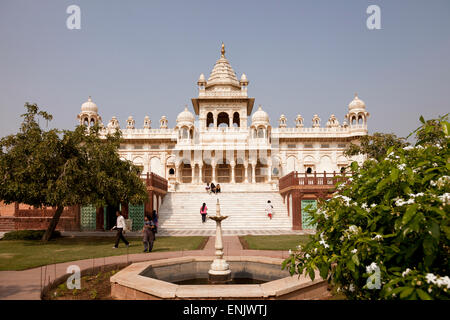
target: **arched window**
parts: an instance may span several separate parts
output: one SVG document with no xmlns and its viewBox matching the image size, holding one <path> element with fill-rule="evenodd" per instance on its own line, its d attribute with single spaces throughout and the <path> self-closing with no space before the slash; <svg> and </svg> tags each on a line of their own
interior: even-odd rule
<svg viewBox="0 0 450 320">
<path fill-rule="evenodd" d="M 210 111 L 207 115 L 206 123 L 206 127 L 214 127 L 214 120 L 213 115 Z"/>
<path fill-rule="evenodd" d="M 182 134 L 181 138 L 184 139 L 188 139 L 189 137 L 189 132 L 187 128 L 182 128 Z"/>
<path fill-rule="evenodd" d="M 238 112 L 235 112 L 233 115 L 233 126 L 236 127 L 240 127 L 240 116 Z"/>
<path fill-rule="evenodd" d="M 220 127 L 228 127 L 230 122 L 229 121 L 229 116 L 226 112 L 222 112 L 218 114 L 217 122 L 217 126 Z"/>
<path fill-rule="evenodd" d="M 352 125 L 355 125 L 356 123 L 356 116 L 353 116 L 351 122 Z"/>
<path fill-rule="evenodd" d="M 358 118 L 358 124 L 363 124 L 363 117 L 360 115 Z"/>
<path fill-rule="evenodd" d="M 345 167 L 343 167 L 345 166 L 341 167 L 340 172 L 341 174 L 345 173 Z"/>
<path fill-rule="evenodd" d="M 257 133 L 257 137 L 260 138 L 264 138 L 264 128 L 258 128 Z"/>
<path fill-rule="evenodd" d="M 89 122 L 87 116 L 84 120 L 84 123 L 82 123 L 86 126 L 90 125 L 89 124 Z"/>
<path fill-rule="evenodd" d="M 310 167 L 308 167 L 306 171 L 307 174 L 311 174 L 312 172 L 312 168 Z"/>
<path fill-rule="evenodd" d="M 169 171 L 169 175 L 174 175 L 175 173 L 174 167 L 173 169 L 172 167 Z"/>
<path fill-rule="evenodd" d="M 91 118 L 90 125 L 93 126 L 95 125 L 95 121 L 94 118 Z"/>
</svg>

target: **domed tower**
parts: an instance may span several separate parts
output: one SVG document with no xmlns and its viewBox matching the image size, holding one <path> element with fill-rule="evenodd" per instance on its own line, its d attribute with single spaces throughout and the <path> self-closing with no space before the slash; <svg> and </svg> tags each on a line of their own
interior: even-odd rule
<svg viewBox="0 0 450 320">
<path fill-rule="evenodd" d="M 370 115 L 366 110 L 366 106 L 364 102 L 358 97 L 357 93 L 355 93 L 355 96 L 348 106 L 348 112 L 346 116 L 345 116 L 351 128 L 358 125 L 367 126 L 367 119 Z"/>
<path fill-rule="evenodd" d="M 160 128 L 163 129 L 167 129 L 168 127 L 168 121 L 166 117 L 167 116 L 162 116 L 160 120 Z"/>
<path fill-rule="evenodd" d="M 312 126 L 313 128 L 317 128 L 320 127 L 320 123 L 321 119 L 319 118 L 317 114 L 316 113 L 313 117 L 312 122 Z"/>
<path fill-rule="evenodd" d="M 287 120 L 284 114 L 283 113 L 280 117 L 279 122 L 279 128 L 286 128 L 287 126 Z"/>
<path fill-rule="evenodd" d="M 78 115 L 77 118 L 79 121 L 80 125 L 84 125 L 88 127 L 92 126 L 96 123 L 100 123 L 101 126 L 101 118 L 98 114 L 98 107 L 92 100 L 90 95 L 87 101 L 81 105 L 81 111 Z"/>
<path fill-rule="evenodd" d="M 208 78 L 202 73 L 198 79 L 197 83 L 198 87 L 198 97 L 191 99 L 193 107 L 194 113 L 199 116 L 199 121 L 198 126 L 200 131 L 207 128 L 214 127 L 232 127 L 247 128 L 247 122 L 252 112 L 254 102 L 254 98 L 249 98 L 247 94 L 247 87 L 249 83 L 247 77 L 244 73 L 239 80 L 229 61 L 225 55 L 225 46 L 222 42 L 220 54 L 220 58 L 216 62 Z"/>
<path fill-rule="evenodd" d="M 296 128 L 302 128 L 304 125 L 303 121 L 304 121 L 303 117 L 299 114 L 299 116 L 298 114 L 295 120 Z"/>
<path fill-rule="evenodd" d="M 129 116 L 127 120 L 127 124 L 126 128 L 129 129 L 135 129 L 135 121 L 132 116 Z"/>
<path fill-rule="evenodd" d="M 178 140 L 184 140 L 184 141 L 193 139 L 194 131 L 195 116 L 189 111 L 187 107 L 185 107 L 184 111 L 181 112 L 177 117 L 176 121 L 177 123 L 175 127 L 178 131 Z"/>
<path fill-rule="evenodd" d="M 329 128 L 339 127 L 339 122 L 335 116 L 336 115 L 332 114 L 327 122 L 326 127 Z"/>
<path fill-rule="evenodd" d="M 269 140 L 271 133 L 271 127 L 269 118 L 268 114 L 264 111 L 263 112 L 262 108 L 260 104 L 257 111 L 253 114 L 252 118 L 252 122 L 250 127 L 251 129 L 251 138 L 254 139 L 265 139 Z"/>
<path fill-rule="evenodd" d="M 150 116 L 145 116 L 144 121 L 144 123 L 143 128 L 146 129 L 151 129 L 151 121 L 149 117 Z"/>
</svg>

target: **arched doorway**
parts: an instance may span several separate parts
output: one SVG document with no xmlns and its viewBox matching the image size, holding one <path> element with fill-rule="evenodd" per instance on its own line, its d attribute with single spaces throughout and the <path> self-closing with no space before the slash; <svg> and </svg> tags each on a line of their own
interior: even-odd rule
<svg viewBox="0 0 450 320">
<path fill-rule="evenodd" d="M 240 127 L 240 116 L 238 112 L 235 112 L 233 115 L 233 126 L 236 127 Z"/>
<path fill-rule="evenodd" d="M 207 129 L 209 127 L 214 127 L 214 120 L 212 112 L 209 112 L 207 115 L 206 124 Z"/>
</svg>

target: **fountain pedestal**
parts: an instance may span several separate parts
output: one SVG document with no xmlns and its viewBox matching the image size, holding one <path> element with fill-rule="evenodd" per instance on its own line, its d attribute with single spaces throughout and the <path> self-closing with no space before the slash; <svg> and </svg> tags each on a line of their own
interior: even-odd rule
<svg viewBox="0 0 450 320">
<path fill-rule="evenodd" d="M 216 257 L 213 261 L 208 272 L 209 280 L 210 283 L 226 283 L 231 281 L 231 270 L 229 269 L 229 265 L 223 257 L 224 253 L 223 250 L 223 246 L 222 231 L 221 224 L 222 220 L 226 219 L 229 216 L 222 216 L 220 213 L 220 208 L 219 199 L 217 199 L 216 210 L 216 216 L 208 217 L 216 222 L 215 255 Z"/>
</svg>

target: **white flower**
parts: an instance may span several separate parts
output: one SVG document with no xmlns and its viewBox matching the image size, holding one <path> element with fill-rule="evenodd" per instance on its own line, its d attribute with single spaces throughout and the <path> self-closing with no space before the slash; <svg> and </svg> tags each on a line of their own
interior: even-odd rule
<svg viewBox="0 0 450 320">
<path fill-rule="evenodd" d="M 444 185 L 450 181 L 450 176 L 443 176 L 438 179 L 437 184 L 439 188 L 443 187 Z"/>
<path fill-rule="evenodd" d="M 353 252 L 351 253 L 356 254 L 357 253 L 357 249 L 356 248 L 350 251 Z"/>
<path fill-rule="evenodd" d="M 433 274 L 432 273 L 428 273 L 426 276 L 426 281 L 427 283 L 431 283 L 435 284 L 436 282 L 437 277 Z"/>
<path fill-rule="evenodd" d="M 289 255 L 292 255 L 292 251 L 293 250 L 289 249 Z"/>
<path fill-rule="evenodd" d="M 305 254 L 305 256 L 308 260 L 311 256 L 309 254 Z"/>
<path fill-rule="evenodd" d="M 387 155 L 388 158 L 394 155 L 394 152 L 392 152 Z"/>
<path fill-rule="evenodd" d="M 339 195 L 337 196 L 336 197 L 336 198 L 340 198 L 344 200 L 347 206 L 349 206 L 350 202 L 351 202 L 351 198 L 347 197 L 348 196 Z"/>
<path fill-rule="evenodd" d="M 438 167 L 438 164 L 437 163 L 433 163 L 433 167 Z"/>
<path fill-rule="evenodd" d="M 323 240 L 322 240 L 318 242 L 326 248 L 329 248 L 329 245 Z"/>
<path fill-rule="evenodd" d="M 369 207 L 373 208 L 377 206 L 378 205 L 374 203 Z"/>
<path fill-rule="evenodd" d="M 355 290 L 355 288 L 353 284 L 350 284 L 349 289 L 350 292 L 354 292 Z"/>
<path fill-rule="evenodd" d="M 402 149 L 404 150 L 408 150 L 406 151 L 411 150 L 415 148 L 411 146 L 407 146 Z"/>
<path fill-rule="evenodd" d="M 367 273 L 371 273 L 377 269 L 378 267 L 376 263 L 374 262 L 373 262 L 368 266 L 366 266 L 366 269 Z"/>
<path fill-rule="evenodd" d="M 402 171 L 406 168 L 406 164 L 401 164 L 397 166 L 399 170 L 403 170 Z"/>
<path fill-rule="evenodd" d="M 414 199 L 415 198 L 410 198 L 410 199 L 406 201 L 402 199 L 400 199 L 396 200 L 395 204 L 397 205 L 395 206 L 402 206 L 406 204 L 413 204 L 415 202 Z"/>
<path fill-rule="evenodd" d="M 383 239 L 383 237 L 382 236 L 378 234 L 379 235 L 375 235 L 372 239 L 373 240 L 382 241 Z"/>
<path fill-rule="evenodd" d="M 436 182 L 432 180 L 430 180 L 430 185 L 434 187 L 435 186 L 437 186 L 437 182 Z"/>
<path fill-rule="evenodd" d="M 363 203 L 361 206 L 361 208 L 365 209 L 369 208 L 368 207 L 367 203 Z"/>
<path fill-rule="evenodd" d="M 450 201 L 450 193 L 446 193 L 440 196 L 437 197 L 445 204 L 449 203 Z"/>
<path fill-rule="evenodd" d="M 402 277 L 404 277 L 412 270 L 408 268 L 402 273 Z"/>
</svg>

